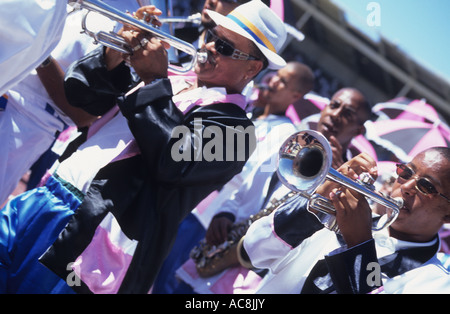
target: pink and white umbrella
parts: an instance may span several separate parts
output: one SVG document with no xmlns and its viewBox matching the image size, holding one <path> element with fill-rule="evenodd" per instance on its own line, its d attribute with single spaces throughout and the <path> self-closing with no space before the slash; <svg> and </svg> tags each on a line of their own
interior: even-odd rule
<svg viewBox="0 0 450 314">
<path fill-rule="evenodd" d="M 361 153 L 366 153 L 370 156 L 376 161 L 378 162 L 378 156 L 376 151 L 374 147 L 364 135 L 360 135 L 356 137 L 351 141 L 349 148 L 352 153 L 353 157 Z"/>
<path fill-rule="evenodd" d="M 383 103 L 379 103 L 375 105 L 371 110 L 377 115 L 379 120 L 396 119 L 412 120 L 433 123 L 434 121 L 443 120 L 436 111 L 432 105 L 427 104 L 425 100 L 412 100 L 405 98 L 397 98 Z"/>
<path fill-rule="evenodd" d="M 367 134 L 367 138 L 372 141 L 390 151 L 400 160 L 404 162 L 408 162 L 417 154 L 430 147 L 443 146 L 449 147 L 450 139 L 450 129 L 446 124 L 439 120 L 432 123 L 414 120 L 398 119 L 392 119 L 390 120 L 381 120 L 366 124 Z"/>
</svg>

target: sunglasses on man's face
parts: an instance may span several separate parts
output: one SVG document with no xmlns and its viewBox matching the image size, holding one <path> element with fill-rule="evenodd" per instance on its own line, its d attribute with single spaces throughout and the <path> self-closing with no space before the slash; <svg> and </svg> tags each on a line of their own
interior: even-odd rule
<svg viewBox="0 0 450 314">
<path fill-rule="evenodd" d="M 213 32 L 212 30 L 208 30 L 206 35 L 205 38 L 205 44 L 212 42 L 214 42 L 215 46 L 215 50 L 222 55 L 237 60 L 258 60 L 257 58 L 250 55 L 239 50 L 234 48 L 232 45 L 216 36 Z"/>
<path fill-rule="evenodd" d="M 422 177 L 418 178 L 415 178 L 416 183 L 415 188 L 420 192 L 425 195 L 438 195 L 450 202 L 450 199 L 441 193 L 437 191 L 436 187 L 427 179 Z M 410 180 L 414 175 L 414 170 L 409 167 L 405 164 L 396 164 L 397 168 L 396 172 L 399 177 L 405 180 Z"/>
</svg>

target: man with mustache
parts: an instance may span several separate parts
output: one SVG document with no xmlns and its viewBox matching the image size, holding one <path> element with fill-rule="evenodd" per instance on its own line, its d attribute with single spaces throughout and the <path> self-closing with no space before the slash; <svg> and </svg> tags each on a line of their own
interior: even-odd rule
<svg viewBox="0 0 450 314">
<path fill-rule="evenodd" d="M 347 158 L 349 153 L 348 149 L 353 138 L 365 132 L 364 124 L 370 117 L 371 113 L 370 108 L 363 94 L 359 91 L 353 88 L 343 88 L 334 94 L 329 104 L 325 107 L 321 113 L 317 127 L 317 131 L 323 134 L 329 141 L 332 149 L 333 157 L 333 168 L 337 168 L 342 165 Z M 207 231 L 207 237 L 211 243 L 216 244 L 222 243 L 226 237 L 228 229 L 232 221 L 227 223 L 227 226 L 222 226 Z M 239 197 L 243 202 L 254 205 L 258 204 L 263 205 L 258 201 L 252 202 L 250 194 L 245 197 Z M 256 188 L 256 182 L 259 182 L 258 185 L 263 184 L 264 180 L 254 178 L 250 178 L 255 184 L 252 188 Z M 266 180 L 271 177 L 267 175 L 268 171 L 260 171 L 254 170 L 255 174 L 258 172 L 265 173 Z M 237 209 L 242 206 L 229 206 Z M 266 194 L 262 193 L 263 197 Z M 257 193 L 250 193 L 254 195 Z"/>
<path fill-rule="evenodd" d="M 212 245 L 219 245 L 226 240 L 233 223 L 238 223 L 247 219 L 252 215 L 256 214 L 259 210 L 267 207 L 271 200 L 282 198 L 290 192 L 278 179 L 276 172 L 276 163 L 268 162 L 277 158 L 279 146 L 277 151 L 253 169 L 241 186 L 230 199 L 224 202 L 211 222 L 205 237 L 208 243 Z M 323 134 L 329 140 L 332 147 L 333 159 L 333 167 L 338 169 L 350 155 L 349 148 L 351 140 L 365 131 L 364 124 L 371 116 L 371 109 L 364 95 L 355 88 L 343 88 L 335 93 L 330 102 L 321 113 L 317 127 L 317 131 Z M 187 270 L 190 264 L 186 264 L 178 270 L 178 274 L 189 284 L 197 289 L 196 292 L 212 289 L 217 279 L 213 278 L 209 281 L 202 278 L 193 278 Z M 239 264 L 236 256 L 230 258 L 229 266 Z M 320 222 L 316 225 L 322 226 Z"/>
<path fill-rule="evenodd" d="M 69 71 L 66 78 L 66 92 L 70 103 L 102 118 L 91 128 L 88 140 L 71 156 L 55 166 L 45 185 L 20 195 L 9 202 L 1 212 L 0 252 L 1 256 L 0 290 L 5 293 L 69 293 L 74 291 L 84 293 L 147 293 L 175 237 L 178 224 L 196 204 L 214 190 L 218 189 L 241 170 L 251 151 L 252 132 L 246 133 L 253 124 L 247 119 L 244 109 L 246 102 L 241 90 L 266 66 L 276 69 L 285 66 L 285 60 L 277 54 L 286 38 L 284 24 L 272 11 L 259 0 L 253 0 L 225 16 L 213 12 L 217 27 L 210 33 L 203 46 L 203 51 L 208 54 L 207 62 L 195 66 L 195 75 L 169 77 L 166 45 L 156 38 L 135 29 L 125 30 L 121 33 L 134 52 L 125 56 L 109 49 L 99 49 L 79 60 Z M 197 159 L 195 153 L 204 150 L 214 141 L 217 153 L 212 160 Z M 138 9 L 136 15 L 142 18 L 144 10 L 151 15 L 162 14 L 153 6 Z M 132 74 L 124 59 L 129 62 L 139 77 L 140 85 L 135 86 Z M 233 141 L 225 136 L 231 132 L 231 136 L 245 135 L 245 142 Z M 177 130 L 183 131 L 183 136 L 175 134 Z M 215 134 L 203 135 L 204 130 Z M 180 155 L 187 158 L 176 160 Z"/>
<path fill-rule="evenodd" d="M 372 233 L 373 218 L 371 209 L 365 197 L 354 191 L 327 181 L 317 192 L 331 199 L 336 210 L 336 218 L 341 234 L 336 234 L 317 225 L 317 231 L 309 230 L 307 236 L 305 221 L 315 225 L 317 220 L 304 207 L 304 202 L 299 197 L 296 209 L 280 208 L 269 217 L 263 218 L 252 225 L 245 237 L 244 246 L 251 262 L 255 267 L 266 268 L 270 270 L 258 292 L 263 293 L 366 293 L 373 292 L 396 293 L 450 293 L 450 277 L 448 271 L 441 264 L 436 256 L 440 246 L 438 232 L 442 225 L 450 221 L 450 203 L 449 192 L 450 149 L 446 147 L 435 147 L 418 154 L 410 163 L 397 165 L 397 178 L 390 196 L 402 198 L 405 203 L 400 210 L 398 218 L 387 228 Z M 361 154 L 346 163 L 337 170 L 343 174 L 352 178 L 364 171 L 377 176 L 376 162 L 366 154 Z M 279 239 L 264 238 L 265 230 L 269 231 L 268 224 L 274 224 L 270 228 Z M 271 255 L 266 255 L 264 247 L 271 248 Z"/>
<path fill-rule="evenodd" d="M 175 290 L 180 280 L 175 276 L 175 272 L 189 257 L 189 252 L 205 235 L 206 227 L 211 223 L 211 218 L 221 206 L 222 203 L 227 201 L 234 192 L 239 189 L 248 174 L 256 167 L 260 168 L 260 162 L 264 160 L 279 148 L 286 137 L 295 132 L 295 126 L 286 115 L 286 111 L 290 104 L 304 97 L 314 87 L 314 75 L 309 67 L 299 62 L 288 62 L 286 66 L 273 73 L 266 87 L 262 88 L 258 91 L 258 99 L 253 103 L 252 120 L 255 126 L 255 131 L 257 139 L 256 148 L 254 152 L 247 162 L 242 171 L 226 184 L 208 204 L 205 208 L 198 206 L 180 225 L 179 231 L 176 242 L 157 279 L 152 289 L 152 293 L 170 293 Z"/>
</svg>

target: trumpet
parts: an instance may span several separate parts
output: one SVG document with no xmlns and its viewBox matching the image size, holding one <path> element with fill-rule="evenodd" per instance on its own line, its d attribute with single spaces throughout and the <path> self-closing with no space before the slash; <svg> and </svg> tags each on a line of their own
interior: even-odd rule
<svg viewBox="0 0 450 314">
<path fill-rule="evenodd" d="M 308 199 L 307 209 L 318 217 L 327 228 L 338 233 L 339 231 L 336 220 L 336 211 L 331 201 L 324 197 L 315 193 L 316 189 L 327 179 L 331 180 L 335 182 L 360 193 L 369 199 L 387 208 L 386 214 L 381 217 L 379 223 L 371 229 L 374 231 L 379 231 L 391 225 L 396 219 L 403 204 L 403 199 L 399 198 L 394 199 L 384 195 L 376 191 L 373 185 L 373 178 L 368 174 L 363 174 L 359 180 L 353 180 L 343 175 L 331 167 L 332 161 L 332 157 L 331 146 L 325 137 L 317 131 L 301 131 L 292 135 L 284 142 L 279 151 L 277 174 L 281 182 L 287 187 L 293 191 Z"/>
<path fill-rule="evenodd" d="M 190 23 L 196 25 L 200 25 L 201 23 L 201 13 L 196 13 L 186 17 L 184 16 L 177 16 L 171 17 L 159 18 L 159 21 L 162 23 Z"/>
<path fill-rule="evenodd" d="M 132 53 L 132 49 L 121 36 L 113 32 L 108 33 L 103 31 L 97 32 L 93 32 L 88 29 L 86 23 L 87 15 L 91 12 L 95 12 L 100 14 L 123 25 L 127 25 L 132 26 L 150 33 L 155 37 L 168 44 L 172 47 L 184 52 L 192 57 L 192 61 L 182 67 L 168 66 L 173 71 L 179 73 L 185 73 L 191 70 L 196 62 L 205 63 L 207 58 L 204 52 L 197 52 L 197 49 L 191 44 L 164 32 L 151 25 L 132 17 L 126 13 L 122 12 L 111 6 L 99 0 L 68 0 L 68 4 L 75 9 L 85 9 L 88 11 L 84 17 L 82 24 L 83 31 L 88 35 L 94 39 L 94 43 L 98 43 L 116 50 L 120 52 L 129 54 Z"/>
</svg>

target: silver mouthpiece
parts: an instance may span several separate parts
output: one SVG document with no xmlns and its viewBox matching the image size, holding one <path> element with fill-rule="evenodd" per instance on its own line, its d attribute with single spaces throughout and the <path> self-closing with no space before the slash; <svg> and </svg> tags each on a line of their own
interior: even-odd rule
<svg viewBox="0 0 450 314">
<path fill-rule="evenodd" d="M 198 51 L 197 54 L 197 62 L 202 63 L 202 64 L 207 62 L 208 57 L 208 53 L 205 51 Z"/>
</svg>

